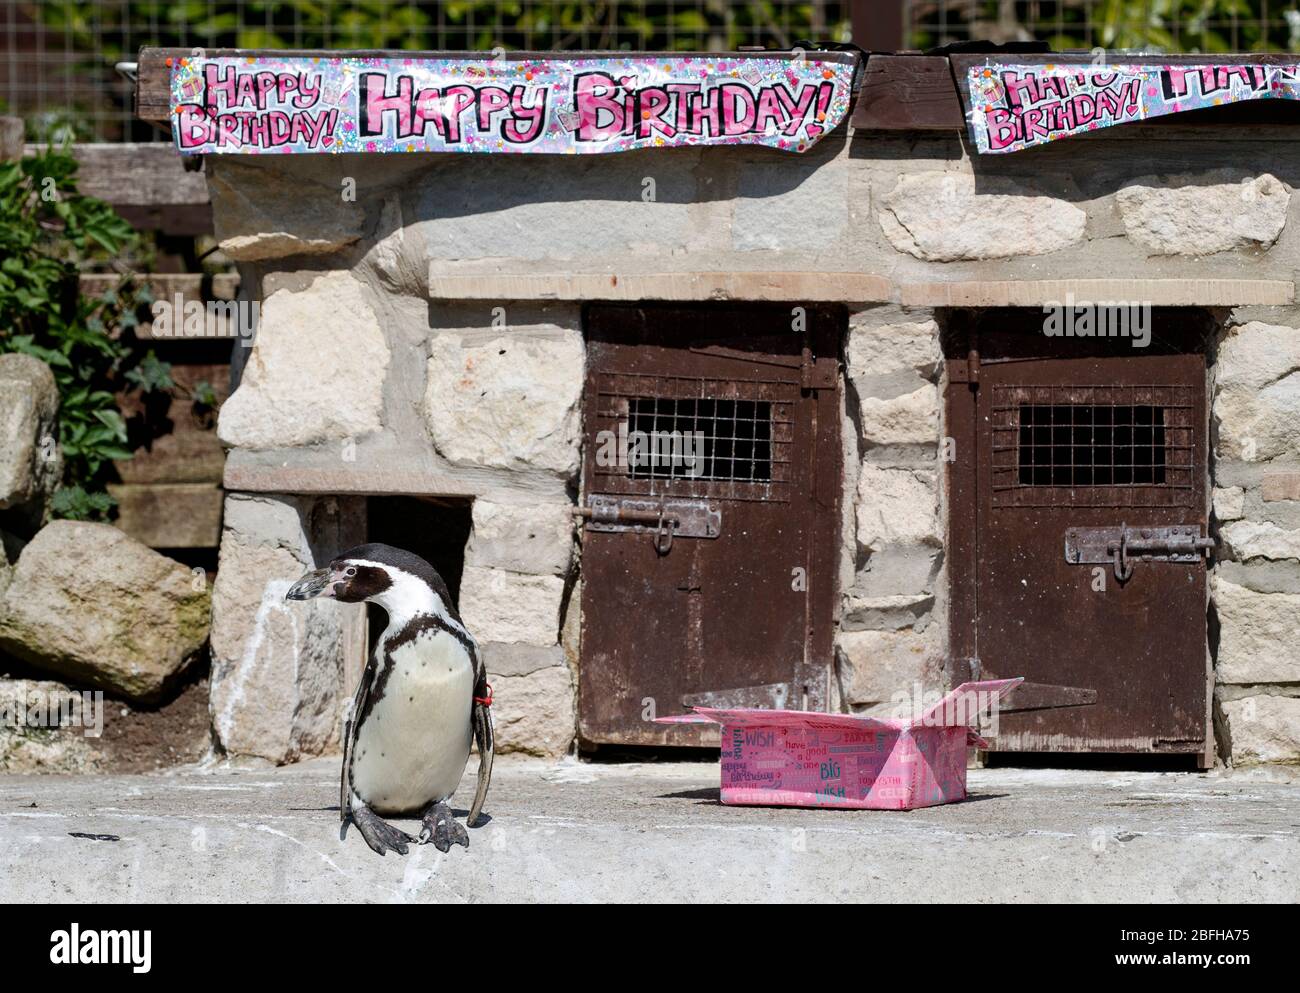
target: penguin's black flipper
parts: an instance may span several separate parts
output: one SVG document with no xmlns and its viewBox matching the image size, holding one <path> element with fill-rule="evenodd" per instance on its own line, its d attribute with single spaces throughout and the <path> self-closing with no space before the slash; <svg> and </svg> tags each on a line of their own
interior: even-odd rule
<svg viewBox="0 0 1300 993">
<path fill-rule="evenodd" d="M 485 667 L 475 652 L 478 671 L 476 675 L 471 721 L 480 759 L 477 777 L 476 795 L 466 820 L 466 826 L 475 826 L 484 804 L 490 783 L 494 752 L 494 735 L 490 710 L 491 692 L 487 682 Z"/>
<path fill-rule="evenodd" d="M 362 713 L 368 699 L 372 676 L 373 660 L 369 660 L 363 671 L 345 727 L 343 745 L 343 754 L 340 787 L 340 820 L 345 826 L 351 815 L 350 767 L 356 736 L 359 731 Z"/>
</svg>

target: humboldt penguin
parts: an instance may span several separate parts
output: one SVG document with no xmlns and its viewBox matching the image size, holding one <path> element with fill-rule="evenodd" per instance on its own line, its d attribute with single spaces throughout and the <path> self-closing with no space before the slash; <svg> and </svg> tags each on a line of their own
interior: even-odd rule
<svg viewBox="0 0 1300 993">
<path fill-rule="evenodd" d="M 453 816 L 447 801 L 456 789 L 467 764 L 472 741 L 476 741 L 480 756 L 476 794 L 465 823 L 473 826 L 481 812 L 490 781 L 493 756 L 493 729 L 490 714 L 491 695 L 481 654 L 451 602 L 447 587 L 432 565 L 412 553 L 384 544 L 364 544 L 341 554 L 326 567 L 307 573 L 288 590 L 285 600 L 329 598 L 348 603 L 371 602 L 385 609 L 389 621 L 366 666 L 345 729 L 340 795 L 342 834 L 352 822 L 372 849 L 381 856 L 390 850 L 406 855 L 409 844 L 431 842 L 444 853 L 454 844 L 469 845 L 468 831 Z M 381 816 L 420 816 L 423 825 L 416 839 L 383 820 Z"/>
</svg>

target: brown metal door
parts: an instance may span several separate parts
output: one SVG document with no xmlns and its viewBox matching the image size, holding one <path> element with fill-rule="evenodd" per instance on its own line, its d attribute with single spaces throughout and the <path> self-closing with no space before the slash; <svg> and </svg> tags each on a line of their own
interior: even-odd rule
<svg viewBox="0 0 1300 993">
<path fill-rule="evenodd" d="M 822 709 L 831 661 L 840 474 L 837 354 L 845 316 L 837 309 L 774 307 L 609 307 L 591 307 L 586 315 L 588 374 L 585 399 L 583 505 L 641 515 L 634 521 L 587 520 L 582 541 L 582 621 L 579 708 L 581 738 L 590 743 L 716 745 L 717 728 L 655 725 L 648 718 L 685 712 L 684 701 Z M 697 441 L 696 460 L 647 465 L 634 448 L 636 433 L 661 440 L 674 432 Z M 620 437 L 628 437 L 629 459 L 617 459 Z M 658 508 L 665 509 L 666 524 L 657 523 Z"/>
<path fill-rule="evenodd" d="M 984 318 L 972 336 L 967 357 L 949 364 L 955 379 L 954 430 L 971 429 L 973 449 L 957 436 L 958 458 L 954 469 L 953 532 L 974 522 L 973 549 L 964 537 L 955 543 L 954 589 L 954 648 L 970 657 L 959 677 L 977 670 L 980 679 L 1026 678 L 1001 714 L 995 750 L 1212 753 L 1208 731 L 1208 658 L 1206 638 L 1206 449 L 1205 364 L 1203 354 L 1132 348 L 1129 341 L 1062 340 L 998 329 L 998 318 Z M 974 425 L 961 415 L 962 392 L 973 401 Z M 957 615 L 965 610 L 970 619 L 964 631 Z"/>
</svg>

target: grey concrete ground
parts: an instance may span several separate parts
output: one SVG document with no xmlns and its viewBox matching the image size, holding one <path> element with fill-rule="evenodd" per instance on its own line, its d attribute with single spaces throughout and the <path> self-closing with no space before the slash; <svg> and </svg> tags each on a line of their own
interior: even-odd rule
<svg viewBox="0 0 1300 993">
<path fill-rule="evenodd" d="M 164 775 L 105 777 L 0 777 L 0 891 L 8 901 L 184 901 L 790 900 L 1296 901 L 1300 893 L 1300 778 L 1284 771 L 1223 775 L 972 769 L 968 802 L 909 812 L 833 811 L 724 807 L 717 802 L 717 764 L 600 765 L 499 760 L 487 809 L 493 820 L 471 834 L 471 848 L 442 855 L 430 845 L 381 860 L 353 830 L 339 842 L 335 762 L 323 760 L 275 770 L 187 769 Z M 457 796 L 460 807 L 473 795 L 469 776 Z"/>
</svg>

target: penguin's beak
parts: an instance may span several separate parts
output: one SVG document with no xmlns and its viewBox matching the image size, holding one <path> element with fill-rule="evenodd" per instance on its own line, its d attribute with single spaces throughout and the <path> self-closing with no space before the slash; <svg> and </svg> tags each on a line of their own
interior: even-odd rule
<svg viewBox="0 0 1300 993">
<path fill-rule="evenodd" d="M 325 597 L 329 598 L 334 596 L 331 572 L 327 567 L 309 572 L 299 579 L 286 593 L 285 600 L 307 600 L 319 597 Z"/>
</svg>

